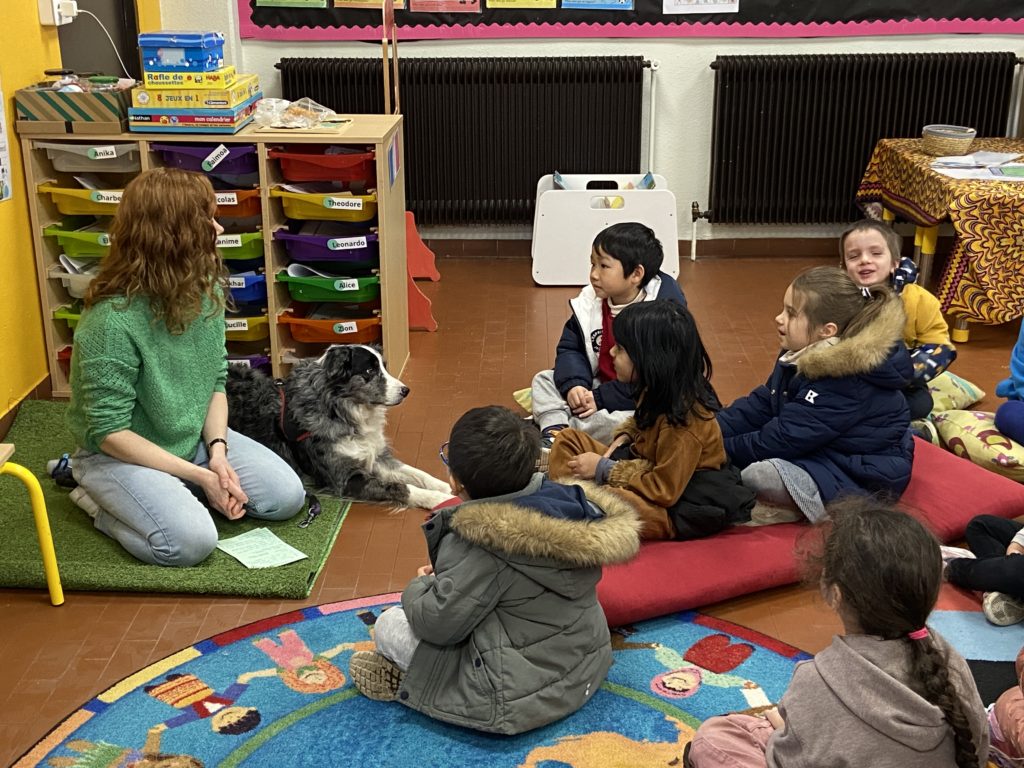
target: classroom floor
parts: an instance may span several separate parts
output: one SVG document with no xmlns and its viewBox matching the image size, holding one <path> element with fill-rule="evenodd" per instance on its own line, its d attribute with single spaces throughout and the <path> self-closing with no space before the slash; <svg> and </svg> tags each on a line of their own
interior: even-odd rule
<svg viewBox="0 0 1024 768">
<path fill-rule="evenodd" d="M 307 601 L 255 600 L 221 597 L 68 592 L 64 606 L 50 607 L 45 591 L 1 590 L 0 675 L 0 764 L 9 764 L 78 705 L 131 673 L 201 639 L 236 626 L 309 605 L 401 590 L 426 558 L 421 534 L 422 510 L 409 510 L 396 514 L 368 505 L 354 505 L 324 570 Z M 529 385 L 533 373 L 552 365 L 554 346 L 568 313 L 567 302 L 579 289 L 535 287 L 529 259 L 439 259 L 441 282 L 419 284 L 432 303 L 440 328 L 436 333 L 413 332 L 411 338 L 412 355 L 401 379 L 413 389 L 406 402 L 391 411 L 388 430 L 398 456 L 410 463 L 443 477 L 438 450 L 454 420 L 468 408 L 492 403 L 513 406 L 512 391 Z M 827 262 L 820 259 L 772 257 L 768 258 L 724 258 L 682 263 L 680 279 L 714 364 L 714 383 L 724 403 L 744 394 L 768 377 L 777 349 L 773 322 L 789 279 L 803 268 Z M 826 646 L 840 625 L 812 590 L 790 586 L 736 599 L 706 608 L 709 613 L 761 631 L 812 653 Z M 990 392 L 1005 372 L 1019 325 L 1015 323 L 997 327 L 973 326 L 971 342 L 962 346 L 953 370 Z M 990 395 L 980 406 L 992 411 L 997 401 Z"/>
</svg>

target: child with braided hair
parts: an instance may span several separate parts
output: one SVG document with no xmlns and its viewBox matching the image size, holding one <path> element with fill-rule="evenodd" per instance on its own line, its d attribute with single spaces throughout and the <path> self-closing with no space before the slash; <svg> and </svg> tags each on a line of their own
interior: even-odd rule
<svg viewBox="0 0 1024 768">
<path fill-rule="evenodd" d="M 966 662 L 944 639 L 924 624 L 935 605 L 941 583 L 942 564 L 938 542 L 916 519 L 872 500 L 854 497 L 829 507 L 829 518 L 815 528 L 805 552 L 809 581 L 818 584 L 825 602 L 837 613 L 845 631 L 812 660 L 799 664 L 777 709 L 770 709 L 761 717 L 734 715 L 712 718 L 701 725 L 683 757 L 688 768 L 719 766 L 810 768 L 828 765 L 862 765 L 877 768 L 932 768 L 939 766 L 978 768 L 986 764 L 990 741 L 986 713 Z"/>
</svg>

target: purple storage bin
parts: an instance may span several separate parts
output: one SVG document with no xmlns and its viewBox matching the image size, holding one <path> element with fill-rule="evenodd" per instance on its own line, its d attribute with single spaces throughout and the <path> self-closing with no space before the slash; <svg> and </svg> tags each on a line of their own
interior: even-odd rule
<svg viewBox="0 0 1024 768">
<path fill-rule="evenodd" d="M 258 158 L 255 145 L 241 144 L 224 145 L 227 152 L 213 167 L 205 168 L 204 163 L 214 152 L 219 144 L 153 143 L 150 148 L 160 152 L 166 165 L 186 170 L 209 173 L 221 176 L 226 174 L 233 175 L 258 173 Z"/>
<path fill-rule="evenodd" d="M 340 262 L 379 263 L 379 245 L 377 233 L 356 230 L 342 223 L 321 221 L 310 221 L 289 229 L 281 229 L 274 232 L 274 239 L 284 244 L 290 258 L 294 261 L 302 263 L 315 262 Z"/>
</svg>

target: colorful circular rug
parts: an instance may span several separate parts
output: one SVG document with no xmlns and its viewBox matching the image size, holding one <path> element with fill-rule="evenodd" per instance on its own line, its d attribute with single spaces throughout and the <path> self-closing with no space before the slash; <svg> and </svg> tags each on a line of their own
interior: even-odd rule
<svg viewBox="0 0 1024 768">
<path fill-rule="evenodd" d="M 373 624 L 381 611 L 399 601 L 398 593 L 318 606 L 261 621 L 212 637 L 143 669 L 94 698 L 56 727 L 16 764 L 16 768 L 32 766 L 77 766 L 93 768 L 236 766 L 466 766 L 630 766 L 679 764 L 682 750 L 698 724 L 710 716 L 735 711 L 755 711 L 779 699 L 789 682 L 795 663 L 810 656 L 750 630 L 694 612 L 684 612 L 613 631 L 614 663 L 604 686 L 583 709 L 563 721 L 513 738 L 488 735 L 439 723 L 395 703 L 372 702 L 359 694 L 347 678 L 348 659 L 354 650 L 372 649 Z"/>
</svg>

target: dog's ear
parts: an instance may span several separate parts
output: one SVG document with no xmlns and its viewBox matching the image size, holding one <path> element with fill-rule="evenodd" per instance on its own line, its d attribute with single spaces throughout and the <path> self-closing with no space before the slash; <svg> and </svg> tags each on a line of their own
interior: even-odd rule
<svg viewBox="0 0 1024 768">
<path fill-rule="evenodd" d="M 338 345 L 330 349 L 324 360 L 324 370 L 332 377 L 344 374 L 350 373 L 352 365 L 352 348 L 348 345 Z"/>
</svg>

